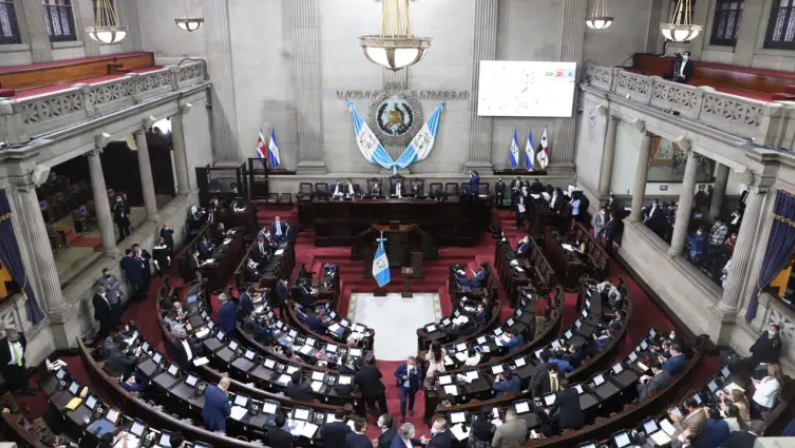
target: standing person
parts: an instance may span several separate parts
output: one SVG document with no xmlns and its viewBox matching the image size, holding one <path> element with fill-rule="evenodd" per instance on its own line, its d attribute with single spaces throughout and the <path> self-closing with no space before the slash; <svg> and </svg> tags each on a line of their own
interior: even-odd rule
<svg viewBox="0 0 795 448">
<path fill-rule="evenodd" d="M 467 448 L 491 448 L 491 443 L 495 429 L 494 425 L 491 423 L 492 417 L 492 411 L 490 407 L 482 407 L 474 421 L 472 423 L 470 436 L 467 444 Z"/>
<path fill-rule="evenodd" d="M 397 381 L 397 386 L 400 391 L 400 406 L 401 424 L 405 422 L 407 403 L 409 416 L 414 416 L 414 406 L 416 393 L 420 388 L 421 378 L 417 362 L 415 357 L 412 356 L 408 358 L 407 362 L 398 366 L 394 373 Z"/>
<path fill-rule="evenodd" d="M 367 428 L 367 424 L 365 419 L 360 417 L 354 417 L 353 420 L 354 423 L 353 428 L 353 432 L 348 433 L 345 438 L 344 448 L 372 448 L 373 445 L 369 438 L 365 435 Z"/>
<path fill-rule="evenodd" d="M 522 191 L 523 183 L 518 175 L 510 184 L 512 201 L 511 205 L 511 209 L 515 211 L 516 209 L 516 202 L 518 197 L 522 195 Z"/>
<path fill-rule="evenodd" d="M 130 296 L 130 300 L 138 301 L 143 297 L 144 291 L 144 264 L 138 259 L 133 256 L 133 251 L 130 249 L 125 249 L 125 255 L 121 261 L 121 266 L 129 286 Z"/>
<path fill-rule="evenodd" d="M 390 448 L 393 442 L 398 435 L 398 431 L 395 427 L 395 422 L 391 415 L 387 414 L 382 414 L 377 421 L 377 425 L 381 431 L 381 433 L 376 441 L 376 448 Z"/>
<path fill-rule="evenodd" d="M 240 294 L 239 303 L 240 301 L 240 313 L 243 318 L 247 317 L 253 313 L 255 308 L 253 302 L 253 296 L 255 293 L 255 288 L 250 285 Z"/>
<path fill-rule="evenodd" d="M 27 343 L 24 334 L 13 328 L 9 328 L 6 332 L 6 337 L 0 341 L 0 373 L 3 377 L 7 386 L 10 391 L 21 391 L 27 395 L 33 396 L 37 392 L 30 387 L 28 377 L 26 370 L 25 353 Z"/>
<path fill-rule="evenodd" d="M 473 196 L 479 196 L 479 191 L 480 179 L 478 171 L 470 171 L 470 178 L 469 182 L 470 186 L 470 191 Z"/>
<path fill-rule="evenodd" d="M 380 438 L 378 448 L 409 448 L 413 446 L 421 446 L 427 444 L 429 440 L 425 437 L 418 439 L 414 438 L 416 433 L 414 425 L 410 423 L 405 423 L 397 430 L 395 430 L 395 435 L 390 440 L 390 444 L 381 446 Z"/>
<path fill-rule="evenodd" d="M 447 428 L 447 421 L 444 416 L 438 416 L 434 418 L 431 430 L 432 436 L 431 440 L 426 445 L 427 448 L 452 448 L 452 434 Z"/>
<path fill-rule="evenodd" d="M 174 253 L 174 241 L 173 234 L 174 232 L 169 223 L 164 223 L 160 231 L 159 235 L 163 240 L 165 244 L 169 250 L 169 255 L 173 257 Z"/>
<path fill-rule="evenodd" d="M 382 375 L 375 363 L 375 359 L 369 359 L 366 363 L 354 376 L 355 383 L 358 385 L 368 408 L 375 416 L 379 416 L 388 412 L 387 404 L 385 394 L 385 387 L 381 381 Z M 375 406 L 377 401 L 378 407 Z"/>
<path fill-rule="evenodd" d="M 768 330 L 760 335 L 756 342 L 751 346 L 750 351 L 752 355 L 749 360 L 749 371 L 752 372 L 758 367 L 760 363 L 779 363 L 780 353 L 781 353 L 782 341 L 779 333 L 780 329 L 779 325 L 774 324 L 769 326 Z"/>
<path fill-rule="evenodd" d="M 284 414 L 280 412 L 276 414 L 274 421 L 275 427 L 268 430 L 267 440 L 269 448 L 293 448 L 294 444 L 294 439 L 291 433 L 286 430 L 287 420 Z"/>
<path fill-rule="evenodd" d="M 517 419 L 516 411 L 510 407 L 506 412 L 505 416 L 506 422 L 495 430 L 492 442 L 492 446 L 496 448 L 514 448 L 522 446 L 525 442 L 527 438 L 527 422 L 523 419 Z"/>
<path fill-rule="evenodd" d="M 228 335 L 234 336 L 236 332 L 236 306 L 234 302 L 228 299 L 226 293 L 222 293 L 218 296 L 218 300 L 221 306 L 218 312 L 216 324 Z"/>
<path fill-rule="evenodd" d="M 98 337 L 103 340 L 108 336 L 108 334 L 118 326 L 120 315 L 115 311 L 108 298 L 106 292 L 105 287 L 100 285 L 97 288 L 96 292 L 93 297 L 92 302 L 94 309 L 94 319 L 99 322 L 100 326 Z"/>
<path fill-rule="evenodd" d="M 278 309 L 281 318 L 285 319 L 287 315 L 287 303 L 289 299 L 289 289 L 287 285 L 287 279 L 280 279 L 275 286 L 275 294 L 268 294 L 269 306 L 274 310 Z"/>
<path fill-rule="evenodd" d="M 611 213 L 610 219 L 605 228 L 605 248 L 608 255 L 611 256 L 614 254 L 614 241 L 620 241 L 621 236 L 623 235 L 624 227 L 623 219 L 615 213 Z"/>
<path fill-rule="evenodd" d="M 151 282 L 151 270 L 150 261 L 152 258 L 151 254 L 140 246 L 140 244 L 136 243 L 132 247 L 133 255 L 137 260 L 141 262 L 143 270 L 143 290 L 141 298 L 142 298 L 147 294 L 148 288 Z"/>
<path fill-rule="evenodd" d="M 565 378 L 560 379 L 561 389 L 556 395 L 555 401 L 551 407 L 547 411 L 550 417 L 557 422 L 558 429 L 561 433 L 567 429 L 577 429 L 581 427 L 585 424 L 585 415 L 581 408 L 579 397 L 577 390 L 569 387 L 568 380 Z"/>
<path fill-rule="evenodd" d="M 346 412 L 342 409 L 338 409 L 334 415 L 334 421 L 330 423 L 326 423 L 322 428 L 322 441 L 324 447 L 341 447 L 345 445 L 345 441 L 347 434 L 351 433 L 352 429 L 345 423 Z"/>
<path fill-rule="evenodd" d="M 445 372 L 444 358 L 446 354 L 445 350 L 441 346 L 438 342 L 433 342 L 428 352 L 426 353 L 425 358 L 429 365 L 426 371 L 426 381 L 433 378 L 434 372 Z"/>
<path fill-rule="evenodd" d="M 161 276 L 165 276 L 167 273 L 171 263 L 171 253 L 163 237 L 159 237 L 156 244 L 153 248 L 152 255 L 155 267 L 155 271 Z"/>
<path fill-rule="evenodd" d="M 125 239 L 131 233 L 130 214 L 130 208 L 123 195 L 116 195 L 112 210 L 114 218 L 114 221 L 117 225 L 119 233 L 119 242 Z"/>
<path fill-rule="evenodd" d="M 271 234 L 274 241 L 278 243 L 281 239 L 284 233 L 284 225 L 281 221 L 279 216 L 276 216 L 274 221 L 271 226 Z"/>
<path fill-rule="evenodd" d="M 591 223 L 594 230 L 594 238 L 597 243 L 601 243 L 602 238 L 604 233 L 606 222 L 606 208 L 603 206 L 601 206 L 599 212 L 594 215 Z"/>
<path fill-rule="evenodd" d="M 122 312 L 122 299 L 123 293 L 121 288 L 121 284 L 115 276 L 111 274 L 107 268 L 102 269 L 102 276 L 96 283 L 97 286 L 104 286 L 106 291 L 107 297 L 113 309 L 114 307 L 114 312 L 121 316 Z"/>
<path fill-rule="evenodd" d="M 505 194 L 506 185 L 500 177 L 495 185 L 495 196 L 496 208 L 501 209 L 503 206 L 503 202 Z"/>
<path fill-rule="evenodd" d="M 755 409 L 761 413 L 769 412 L 776 406 L 782 382 L 782 377 L 780 365 L 776 363 L 767 363 L 767 375 L 761 380 L 753 380 L 755 391 L 752 397 L 752 403 Z"/>
<path fill-rule="evenodd" d="M 205 403 L 202 412 L 202 416 L 205 422 L 207 429 L 211 431 L 226 431 L 226 419 L 230 416 L 231 408 L 227 394 L 228 389 L 231 383 L 229 377 L 223 377 L 217 385 L 208 385 L 205 391 Z"/>
</svg>

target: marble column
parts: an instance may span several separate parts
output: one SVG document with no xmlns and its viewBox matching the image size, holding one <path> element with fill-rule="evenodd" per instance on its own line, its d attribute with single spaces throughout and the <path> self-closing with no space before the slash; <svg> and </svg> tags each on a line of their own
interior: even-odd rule
<svg viewBox="0 0 795 448">
<path fill-rule="evenodd" d="M 646 131 L 643 135 L 641 143 L 640 153 L 636 169 L 634 188 L 632 194 L 630 221 L 636 222 L 641 220 L 643 203 L 645 198 L 645 194 L 648 172 L 648 167 L 651 148 L 651 142 L 652 134 Z"/>
<path fill-rule="evenodd" d="M 147 216 L 147 220 L 157 222 L 159 219 L 157 208 L 155 189 L 152 172 L 146 132 L 145 130 L 139 130 L 134 133 L 137 149 L 140 176 L 142 187 L 143 198 Z"/>
<path fill-rule="evenodd" d="M 41 63 L 53 61 L 52 44 L 49 37 L 45 9 L 41 0 L 22 0 L 15 3 L 20 4 L 25 22 L 25 27 L 28 31 L 32 60 L 33 63 Z"/>
<path fill-rule="evenodd" d="M 115 0 L 114 4 L 118 19 L 119 24 L 128 27 L 128 33 L 126 37 L 121 43 L 122 50 L 125 52 L 135 52 L 143 50 L 137 3 L 137 0 Z"/>
<path fill-rule="evenodd" d="M 646 44 L 646 53 L 653 54 L 658 54 L 661 50 L 661 42 L 664 40 L 660 29 L 660 25 L 663 20 L 664 15 L 667 11 L 668 1 L 660 0 L 652 0 L 647 39 Z"/>
<path fill-rule="evenodd" d="M 35 267 L 26 265 L 26 271 L 30 277 L 35 276 L 35 281 L 32 277 L 28 279 L 31 283 L 38 282 L 39 288 L 37 299 L 43 311 L 50 312 L 65 308 L 65 303 L 52 250 L 43 216 L 40 210 L 39 202 L 34 183 L 29 179 L 24 182 L 15 186 L 16 192 L 16 209 L 19 214 L 18 228 L 25 232 L 30 249 L 29 253 Z"/>
<path fill-rule="evenodd" d="M 730 172 L 730 167 L 719 163 L 713 190 L 709 213 L 709 218 L 714 219 L 720 216 L 724 200 L 728 180 Z"/>
<path fill-rule="evenodd" d="M 86 57 L 94 57 L 100 55 L 99 43 L 93 39 L 90 38 L 84 31 L 86 27 L 95 25 L 96 21 L 93 9 L 93 2 L 90 0 L 72 0 L 75 18 L 75 23 L 78 28 L 78 31 L 83 42 L 83 46 Z"/>
<path fill-rule="evenodd" d="M 475 0 L 475 6 L 473 52 L 472 57 L 472 80 L 471 95 L 469 103 L 470 107 L 470 137 L 469 156 L 465 166 L 465 170 L 482 170 L 487 171 L 493 168 L 491 160 L 493 117 L 480 117 L 477 112 L 478 106 L 479 76 L 480 60 L 496 60 L 499 7 L 499 0 Z"/>
<path fill-rule="evenodd" d="M 93 150 L 87 154 L 92 187 L 98 226 L 100 230 L 103 248 L 103 252 L 107 255 L 112 257 L 118 254 L 114 224 L 109 201 L 106 184 L 102 167 L 99 150 Z"/>
<path fill-rule="evenodd" d="M 171 131 L 173 155 L 177 182 L 177 194 L 188 194 L 190 190 L 189 181 L 187 159 L 187 154 L 185 144 L 184 128 L 183 119 L 184 112 L 178 112 L 176 116 L 171 117 Z"/>
<path fill-rule="evenodd" d="M 668 252 L 671 256 L 677 256 L 682 255 L 684 248 L 692 210 L 695 191 L 696 180 L 700 156 L 692 151 L 689 151 L 685 169 L 681 194 L 679 199 L 675 223 L 672 233 L 672 240 Z"/>
<path fill-rule="evenodd" d="M 737 313 L 741 302 L 743 285 L 746 274 L 753 260 L 756 233 L 760 220 L 762 207 L 767 190 L 763 188 L 752 186 L 749 191 L 744 215 L 746 218 L 742 221 L 731 260 L 731 264 L 728 275 L 728 284 L 718 305 L 719 309 L 725 313 Z"/>
<path fill-rule="evenodd" d="M 587 0 L 565 0 L 563 24 L 561 28 L 561 46 L 560 61 L 576 62 L 578 71 L 575 76 L 579 77 L 582 71 L 583 48 L 585 37 L 585 19 L 587 15 Z M 576 129 L 577 115 L 574 111 L 578 101 L 577 97 L 579 89 L 575 88 L 575 95 L 572 107 L 572 116 L 567 118 L 557 118 L 553 138 L 549 143 L 551 148 L 550 159 L 550 166 L 557 164 L 565 168 L 574 168 L 574 153 L 577 133 Z"/>
<path fill-rule="evenodd" d="M 598 194 L 601 200 L 608 196 L 611 190 L 612 174 L 614 161 L 616 136 L 618 117 L 613 116 L 608 113 L 603 151 L 598 189 Z"/>
<path fill-rule="evenodd" d="M 212 82 L 211 97 L 211 120 L 213 153 L 215 161 L 222 162 L 230 161 L 237 162 L 241 160 L 241 155 L 238 145 L 235 91 L 230 31 L 229 26 L 229 0 L 205 0 L 204 5 L 205 22 L 204 31 L 207 50 L 207 68 L 209 77 Z"/>
<path fill-rule="evenodd" d="M 293 56 L 296 99 L 297 140 L 299 151 L 299 160 L 296 168 L 298 172 L 322 174 L 326 173 L 326 166 L 323 158 L 322 119 L 321 51 L 319 9 L 318 0 L 292 0 L 288 2 L 290 6 L 293 31 Z"/>
</svg>

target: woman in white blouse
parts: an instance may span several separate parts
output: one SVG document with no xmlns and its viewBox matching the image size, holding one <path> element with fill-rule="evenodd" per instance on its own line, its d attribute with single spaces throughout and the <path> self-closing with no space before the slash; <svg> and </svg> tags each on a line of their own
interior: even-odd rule
<svg viewBox="0 0 795 448">
<path fill-rule="evenodd" d="M 481 355 L 475 351 L 474 347 L 470 347 L 467 351 L 467 359 L 465 362 L 465 366 L 476 366 L 480 363 L 481 359 Z"/>
<path fill-rule="evenodd" d="M 431 344 L 430 350 L 425 354 L 425 359 L 429 364 L 426 374 L 426 379 L 433 378 L 434 372 L 445 372 L 444 358 L 446 355 L 446 351 L 437 343 L 435 342 Z"/>
<path fill-rule="evenodd" d="M 761 380 L 754 380 L 755 388 L 755 392 L 752 398 L 755 405 L 765 412 L 769 411 L 775 406 L 781 385 L 780 381 L 781 375 L 781 370 L 778 364 L 771 363 L 767 365 L 768 375 Z"/>
</svg>

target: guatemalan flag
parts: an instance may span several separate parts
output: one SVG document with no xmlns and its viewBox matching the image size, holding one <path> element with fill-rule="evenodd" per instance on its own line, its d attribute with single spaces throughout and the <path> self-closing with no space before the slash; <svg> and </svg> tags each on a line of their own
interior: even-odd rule
<svg viewBox="0 0 795 448">
<path fill-rule="evenodd" d="M 265 155 L 267 151 L 266 140 L 261 128 L 259 131 L 259 136 L 257 144 L 257 150 L 256 148 L 257 155 L 261 162 L 263 166 L 266 166 L 266 157 Z"/>
<path fill-rule="evenodd" d="M 513 138 L 511 143 L 510 150 L 510 161 L 512 169 L 516 169 L 518 167 L 520 159 L 519 156 L 518 137 L 515 129 L 514 131 Z"/>
<path fill-rule="evenodd" d="M 397 168 L 404 169 L 413 163 L 424 160 L 429 154 L 434 144 L 440 121 L 440 116 L 443 110 L 443 103 L 439 103 L 430 117 L 408 146 L 401 155 L 396 163 Z"/>
<path fill-rule="evenodd" d="M 384 249 L 384 241 L 383 234 L 382 237 L 378 239 L 379 243 L 377 250 L 374 257 L 372 268 L 372 274 L 377 282 L 379 287 L 382 287 L 386 285 L 391 281 L 391 277 L 388 259 Z"/>
<path fill-rule="evenodd" d="M 267 149 L 268 151 L 268 160 L 273 168 L 278 168 L 280 165 L 280 155 L 279 148 L 277 142 L 275 133 L 275 129 L 272 129 Z"/>
<path fill-rule="evenodd" d="M 545 127 L 539 148 L 537 159 L 542 170 L 548 166 L 549 162 L 549 149 L 547 137 L 547 131 Z"/>
<path fill-rule="evenodd" d="M 348 102 L 347 105 L 351 113 L 356 141 L 362 155 L 369 161 L 386 169 L 395 169 L 395 163 L 391 157 L 384 148 L 358 111 L 353 102 Z"/>
<path fill-rule="evenodd" d="M 534 148 L 532 131 L 529 131 L 528 137 L 525 150 L 525 160 L 526 168 L 529 172 L 533 169 L 533 165 L 535 157 L 535 153 Z"/>
</svg>

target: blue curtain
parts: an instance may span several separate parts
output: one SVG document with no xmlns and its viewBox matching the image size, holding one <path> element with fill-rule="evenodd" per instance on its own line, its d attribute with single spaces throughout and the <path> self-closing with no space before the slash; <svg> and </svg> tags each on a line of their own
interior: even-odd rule
<svg viewBox="0 0 795 448">
<path fill-rule="evenodd" d="M 0 260 L 16 283 L 22 288 L 26 298 L 26 305 L 28 317 L 34 324 L 40 321 L 44 318 L 44 314 L 39 307 L 21 259 L 19 248 L 13 228 L 12 219 L 16 219 L 11 212 L 11 210 L 5 190 L 0 190 Z"/>
<path fill-rule="evenodd" d="M 785 268 L 795 248 L 795 197 L 789 193 L 779 190 L 776 196 L 773 214 L 774 219 L 760 274 L 745 316 L 748 323 L 756 317 L 758 305 L 758 295 L 764 287 L 774 280 L 781 270 Z"/>
</svg>

